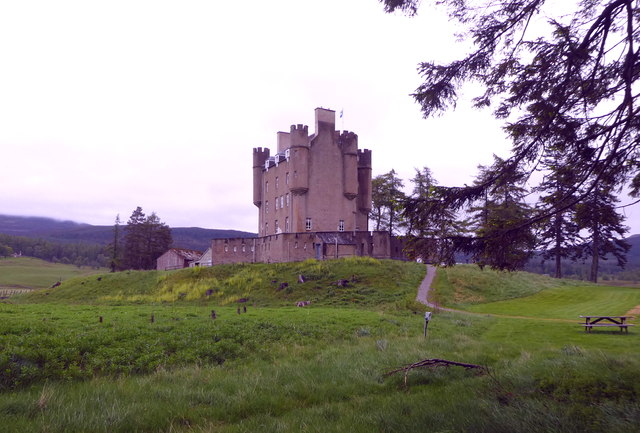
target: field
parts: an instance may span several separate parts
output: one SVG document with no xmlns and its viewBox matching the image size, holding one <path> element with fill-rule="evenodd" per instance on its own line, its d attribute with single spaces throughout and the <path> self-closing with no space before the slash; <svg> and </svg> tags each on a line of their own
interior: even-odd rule
<svg viewBox="0 0 640 433">
<path fill-rule="evenodd" d="M 105 272 L 105 269 L 97 270 L 85 267 L 81 268 L 73 265 L 55 264 L 38 259 L 29 257 L 20 257 L 16 258 L 0 258 L 0 297 L 3 289 L 7 294 L 10 292 L 20 292 L 24 290 L 37 289 L 50 287 L 59 281 L 64 281 L 70 278 Z"/>
<path fill-rule="evenodd" d="M 150 272 L 95 275 L 70 279 L 59 287 L 15 297 L 0 306 L 0 419 L 6 432 L 123 432 L 146 431 L 179 432 L 425 432 L 591 432 L 607 430 L 636 431 L 640 421 L 640 366 L 639 329 L 633 329 L 628 335 L 600 330 L 587 335 L 578 324 L 577 314 L 628 311 L 640 304 L 640 289 L 583 285 L 524 274 L 499 274 L 467 267 L 439 270 L 434 296 L 441 305 L 465 309 L 470 313 L 437 312 L 423 337 L 423 307 L 413 301 L 425 269 L 417 264 L 363 259 L 276 265 L 242 265 L 164 273 Z M 386 372 L 431 357 L 486 366 L 486 374 L 455 367 L 417 370 L 386 376 Z M 299 300 L 311 300 L 311 305 L 300 309 L 292 305 Z M 336 281 L 348 280 L 346 287 L 337 286 Z M 298 275 L 305 275 L 305 283 L 297 283 Z"/>
</svg>

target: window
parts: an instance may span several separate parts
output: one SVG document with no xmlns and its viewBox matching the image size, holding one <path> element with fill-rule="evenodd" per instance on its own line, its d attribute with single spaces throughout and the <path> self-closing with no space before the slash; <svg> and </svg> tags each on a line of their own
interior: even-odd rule
<svg viewBox="0 0 640 433">
<path fill-rule="evenodd" d="M 237 246 L 234 246 L 233 248 L 233 252 L 236 253 L 237 251 Z"/>
<path fill-rule="evenodd" d="M 277 191 L 279 184 L 279 179 L 276 175 L 275 182 L 275 187 Z"/>
<path fill-rule="evenodd" d="M 294 248 L 297 249 L 298 247 L 298 242 L 296 241 L 294 245 Z"/>
<path fill-rule="evenodd" d="M 276 196 L 275 203 L 275 210 L 278 210 L 278 199 Z"/>
<path fill-rule="evenodd" d="M 265 236 L 268 232 L 268 223 L 265 223 Z"/>
<path fill-rule="evenodd" d="M 290 197 L 288 192 L 286 195 L 286 206 L 289 207 L 290 205 Z"/>
<path fill-rule="evenodd" d="M 285 178 L 285 182 L 287 186 L 289 183 L 289 172 L 286 172 Z"/>
<path fill-rule="evenodd" d="M 339 220 L 338 231 L 343 232 L 344 230 L 344 220 Z"/>
<path fill-rule="evenodd" d="M 287 216 L 285 219 L 285 232 L 289 232 L 290 228 L 289 227 L 289 219 Z"/>
<path fill-rule="evenodd" d="M 267 180 L 265 183 L 265 192 L 268 192 L 269 188 L 269 184 Z"/>
<path fill-rule="evenodd" d="M 246 251 L 246 247 L 243 243 L 242 248 L 242 252 L 245 252 Z"/>
<path fill-rule="evenodd" d="M 224 251 L 227 252 L 228 252 L 228 245 L 225 245 L 224 247 Z"/>
<path fill-rule="evenodd" d="M 279 228 L 278 221 L 279 220 L 275 220 L 274 227 L 275 233 L 278 233 Z"/>
<path fill-rule="evenodd" d="M 265 213 L 268 213 L 269 203 L 268 201 L 265 201 Z"/>
<path fill-rule="evenodd" d="M 284 196 L 280 196 L 280 208 L 283 208 L 284 206 Z"/>
<path fill-rule="evenodd" d="M 312 228 L 312 219 L 308 217 L 306 219 L 305 226 L 306 230 L 311 230 Z"/>
</svg>

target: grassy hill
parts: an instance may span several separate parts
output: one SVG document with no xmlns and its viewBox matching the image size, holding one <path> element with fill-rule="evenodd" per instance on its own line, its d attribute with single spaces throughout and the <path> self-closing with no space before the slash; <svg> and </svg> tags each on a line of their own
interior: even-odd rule
<svg viewBox="0 0 640 433">
<path fill-rule="evenodd" d="M 96 274 L 105 272 L 105 269 L 94 269 L 86 267 L 81 268 L 72 265 L 56 264 L 38 259 L 27 257 L 19 257 L 17 258 L 0 258 L 0 290 L 5 289 L 36 289 L 47 288 L 60 281 L 64 281 L 71 278 Z"/>
<path fill-rule="evenodd" d="M 375 306 L 397 304 L 404 306 L 415 299 L 414 291 L 424 276 L 424 265 L 387 260 L 381 261 L 369 258 L 350 258 L 337 261 L 322 261 L 310 260 L 303 262 L 275 264 L 239 264 L 192 268 L 173 271 L 131 271 L 76 278 L 64 282 L 60 287 L 43 291 L 34 292 L 20 299 L 24 302 L 41 302 L 111 304 L 143 303 L 154 304 L 180 303 L 211 304 L 224 306 L 241 303 L 263 306 L 292 306 L 298 301 L 311 301 L 313 305 L 336 306 Z M 300 275 L 304 278 L 304 282 L 299 282 Z"/>
<path fill-rule="evenodd" d="M 575 308 L 597 313 L 613 307 L 628 311 L 640 303 L 637 289 L 582 285 L 525 273 L 498 273 L 465 266 L 438 270 L 435 297 L 441 304 L 474 311 L 469 313 L 436 311 L 424 338 L 422 308 L 413 302 L 425 268 L 414 263 L 355 259 L 270 265 L 238 265 L 169 272 L 128 272 L 71 278 L 55 289 L 46 289 L 0 303 L 0 414 L 6 432 L 182 432 L 373 432 L 599 432 L 607 430 L 636 431 L 640 414 L 640 330 L 634 328 L 627 334 L 599 330 L 587 335 L 576 321 Z M 389 376 L 385 373 L 424 359 L 443 359 L 487 366 L 488 372 L 451 368 L 417 369 Z M 292 302 L 310 299 L 312 304 L 301 309 Z M 338 279 L 350 280 L 346 287 L 337 287 Z M 305 283 L 296 283 L 299 274 L 307 276 Z M 237 306 L 247 306 L 247 312 L 238 314 Z"/>
</svg>

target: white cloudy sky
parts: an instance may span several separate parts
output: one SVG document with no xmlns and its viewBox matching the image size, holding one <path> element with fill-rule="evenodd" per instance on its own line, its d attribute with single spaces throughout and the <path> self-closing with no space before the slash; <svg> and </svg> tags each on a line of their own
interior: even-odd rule
<svg viewBox="0 0 640 433">
<path fill-rule="evenodd" d="M 385 14 L 378 0 L 248 0 L 237 2 L 216 0 L 154 1 L 21 0 L 0 5 L 0 214 L 47 216 L 100 225 L 112 224 L 117 213 L 125 222 L 136 206 L 155 212 L 170 226 L 193 226 L 256 231 L 257 215 L 251 196 L 252 147 L 276 147 L 276 132 L 298 123 L 313 125 L 313 109 L 319 106 L 345 112 L 337 127 L 358 133 L 360 147 L 373 149 L 374 176 L 394 169 L 408 182 L 416 167 L 429 166 L 441 184 L 458 185 L 473 180 L 476 165 L 490 163 L 494 152 L 506 156 L 509 146 L 491 115 L 462 108 L 441 118 L 425 120 L 409 95 L 418 84 L 417 63 L 424 60 L 445 61 L 464 51 L 464 46 L 455 43 L 454 30 L 441 11 L 423 9 L 417 18 Z M 626 209 L 633 233 L 640 233 L 640 208 Z"/>
</svg>

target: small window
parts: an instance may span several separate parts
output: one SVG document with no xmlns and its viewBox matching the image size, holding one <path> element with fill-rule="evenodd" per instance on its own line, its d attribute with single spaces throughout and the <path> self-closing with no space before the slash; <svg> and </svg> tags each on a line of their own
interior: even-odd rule
<svg viewBox="0 0 640 433">
<path fill-rule="evenodd" d="M 298 242 L 296 241 L 294 245 L 294 248 L 297 249 L 298 249 Z"/>
<path fill-rule="evenodd" d="M 225 245 L 224 247 L 224 251 L 227 252 L 228 252 L 228 245 Z"/>
<path fill-rule="evenodd" d="M 268 223 L 265 223 L 265 235 L 268 234 Z"/>
<path fill-rule="evenodd" d="M 267 201 L 265 201 L 265 213 L 268 213 L 269 206 L 269 202 Z"/>
<path fill-rule="evenodd" d="M 305 241 L 303 248 L 305 251 L 307 248 L 307 244 Z"/>
<path fill-rule="evenodd" d="M 246 247 L 243 243 L 242 248 L 242 252 L 246 252 Z"/>
<path fill-rule="evenodd" d="M 275 210 L 278 210 L 278 199 L 276 196 L 275 203 Z"/>
<path fill-rule="evenodd" d="M 269 184 L 267 180 L 265 183 L 265 192 L 268 192 L 269 190 Z"/>
<path fill-rule="evenodd" d="M 285 178 L 285 182 L 287 186 L 289 183 L 289 172 L 286 172 Z"/>
<path fill-rule="evenodd" d="M 233 252 L 236 253 L 237 251 L 237 246 L 234 246 L 233 248 Z"/>
<path fill-rule="evenodd" d="M 289 232 L 290 228 L 289 225 L 289 217 L 285 217 L 285 232 Z"/>
<path fill-rule="evenodd" d="M 344 220 L 340 220 L 339 222 L 338 229 L 341 233 L 342 232 L 344 231 Z"/>
<path fill-rule="evenodd" d="M 277 191 L 279 184 L 279 179 L 276 175 L 275 182 L 275 187 Z"/>
<path fill-rule="evenodd" d="M 311 230 L 312 228 L 312 219 L 308 217 L 309 218 L 306 218 L 305 226 L 306 230 Z"/>
<path fill-rule="evenodd" d="M 280 208 L 283 208 L 284 206 L 284 196 L 280 196 Z"/>
<path fill-rule="evenodd" d="M 275 233 L 278 233 L 279 228 L 278 221 L 279 220 L 275 220 L 274 227 Z"/>
<path fill-rule="evenodd" d="M 290 196 L 288 192 L 286 195 L 286 206 L 289 207 L 290 205 Z"/>
</svg>

